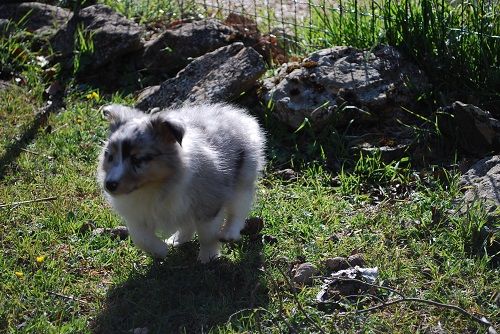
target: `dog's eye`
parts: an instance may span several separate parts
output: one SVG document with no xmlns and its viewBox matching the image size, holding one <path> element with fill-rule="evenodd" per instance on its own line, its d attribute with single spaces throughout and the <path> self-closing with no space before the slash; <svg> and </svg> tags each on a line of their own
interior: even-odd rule
<svg viewBox="0 0 500 334">
<path fill-rule="evenodd" d="M 108 162 L 112 162 L 113 160 L 113 155 L 112 155 L 107 152 L 105 152 L 105 156 L 107 156 L 107 160 Z"/>
<path fill-rule="evenodd" d="M 131 158 L 131 163 L 135 166 L 140 166 L 143 161 L 143 160 L 137 157 L 133 156 Z"/>
<path fill-rule="evenodd" d="M 133 155 L 130 159 L 131 163 L 135 168 L 138 168 L 150 161 L 152 160 L 152 157 L 148 155 L 140 157 L 134 156 Z"/>
</svg>

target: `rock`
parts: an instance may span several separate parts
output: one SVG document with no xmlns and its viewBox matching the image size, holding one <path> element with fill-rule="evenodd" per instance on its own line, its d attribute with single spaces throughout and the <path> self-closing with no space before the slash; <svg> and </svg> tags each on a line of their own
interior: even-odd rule
<svg viewBox="0 0 500 334">
<path fill-rule="evenodd" d="M 93 236 L 103 235 L 108 235 L 113 239 L 119 238 L 121 240 L 125 240 L 129 235 L 128 228 L 125 226 L 117 226 L 119 227 L 111 228 L 95 228 L 92 232 Z"/>
<path fill-rule="evenodd" d="M 83 34 L 86 43 L 92 44 L 93 53 L 90 49 L 85 55 L 87 59 L 80 59 L 81 67 L 80 71 L 91 71 L 111 62 L 116 62 L 119 57 L 129 54 L 142 48 L 141 36 L 144 29 L 134 22 L 126 18 L 109 7 L 104 5 L 93 5 L 80 10 L 78 17 L 73 16 L 66 25 L 61 28 L 56 35 L 52 38 L 51 43 L 53 50 L 65 56 L 72 56 L 75 51 L 82 53 L 81 46 L 77 46 L 78 40 L 74 37 L 78 26 L 82 25 L 84 28 Z"/>
<path fill-rule="evenodd" d="M 364 143 L 357 148 L 366 155 L 372 155 L 379 152 L 382 162 L 388 163 L 401 160 L 409 149 L 410 145 L 408 144 L 398 144 L 394 146 L 381 146 L 377 147 L 372 145 L 369 143 Z"/>
<path fill-rule="evenodd" d="M 341 270 L 349 268 L 349 264 L 346 257 L 335 257 L 334 258 L 330 258 L 325 260 L 325 265 L 331 270 L 335 272 Z"/>
<path fill-rule="evenodd" d="M 500 121 L 492 116 L 491 113 L 471 104 L 465 104 L 459 101 L 455 101 L 451 107 L 443 108 L 438 114 L 438 125 L 440 130 L 448 140 L 456 141 L 458 147 L 470 154 L 482 156 L 492 152 L 496 153 L 500 152 Z"/>
<path fill-rule="evenodd" d="M 110 234 L 113 239 L 116 238 L 120 239 L 121 240 L 126 240 L 124 239 L 128 238 L 129 234 L 128 228 L 125 226 L 118 226 L 114 228 L 113 227 L 110 231 Z"/>
<path fill-rule="evenodd" d="M 338 271 L 331 274 L 330 277 L 325 278 L 321 289 L 316 296 L 316 300 L 319 304 L 328 303 L 335 303 L 344 298 L 355 299 L 360 298 L 363 294 L 371 292 L 371 286 L 357 281 L 362 281 L 370 284 L 374 284 L 378 277 L 378 267 L 370 268 L 361 268 L 357 266 L 356 267 Z"/>
<path fill-rule="evenodd" d="M 145 88 L 141 90 L 137 93 L 137 101 L 139 101 L 143 100 L 149 96 L 156 94 L 159 90 L 160 89 L 160 85 L 156 85 L 154 86 L 150 86 Z"/>
<path fill-rule="evenodd" d="M 174 74 L 186 66 L 192 59 L 203 55 L 231 43 L 231 37 L 237 33 L 234 29 L 214 19 L 208 19 L 190 22 L 183 22 L 168 29 L 156 38 L 146 43 L 144 47 L 143 59 L 144 65 L 150 72 L 157 73 L 161 73 Z"/>
<path fill-rule="evenodd" d="M 11 21 L 7 19 L 0 19 L 0 37 L 3 36 L 8 36 L 8 34 L 12 32 L 14 27 L 13 26 Z"/>
<path fill-rule="evenodd" d="M 55 80 L 46 88 L 44 92 L 50 97 L 54 96 L 58 94 L 62 94 L 64 92 L 64 88 L 60 81 L 59 80 Z"/>
<path fill-rule="evenodd" d="M 464 195 L 464 200 L 466 204 L 464 210 L 471 206 L 476 200 L 483 200 L 486 210 L 490 215 L 497 216 L 499 212 L 495 213 L 500 207 L 500 155 L 495 155 L 481 160 L 474 164 L 465 174 L 461 176 L 460 183 L 467 189 Z"/>
<path fill-rule="evenodd" d="M 106 228 L 95 228 L 92 232 L 93 235 L 95 236 L 102 235 L 108 231 L 110 230 Z"/>
<path fill-rule="evenodd" d="M 161 109 L 169 107 L 179 107 L 183 105 L 192 105 L 201 103 L 230 101 L 252 87 L 258 79 L 265 71 L 265 64 L 261 56 L 253 49 L 238 42 L 221 48 L 197 58 L 182 70 L 173 78 L 164 81 L 158 89 L 153 89 L 150 95 L 144 94 L 135 107 L 144 110 L 150 110 L 156 107 Z"/>
<path fill-rule="evenodd" d="M 90 231 L 94 231 L 91 233 L 100 234 L 103 232 L 93 232 L 96 230 L 95 226 L 95 222 L 91 220 L 88 220 L 82 224 L 79 229 L 79 232 L 83 234 L 84 233 L 86 233 Z"/>
<path fill-rule="evenodd" d="M 19 24 L 19 26 L 34 34 L 38 37 L 44 38 L 48 38 L 56 33 L 58 28 L 64 25 L 71 18 L 71 12 L 65 9 L 47 4 L 43 4 L 38 2 L 26 2 L 24 3 L 0 5 L 0 20 L 2 23 L 2 27 L 7 27 L 7 23 L 3 20 L 8 20 L 12 23 Z"/>
<path fill-rule="evenodd" d="M 293 278 L 293 282 L 297 284 L 311 284 L 313 280 L 313 276 L 317 274 L 318 270 L 313 264 L 309 263 L 306 262 L 298 265 L 292 270 Z"/>
<path fill-rule="evenodd" d="M 273 245 L 278 243 L 278 239 L 275 237 L 271 235 L 263 235 L 261 239 L 262 243 L 270 245 Z"/>
<path fill-rule="evenodd" d="M 395 48 L 388 46 L 379 46 L 371 52 L 358 50 L 352 47 L 340 46 L 315 52 L 301 62 L 284 64 L 276 77 L 264 81 L 263 97 L 266 103 L 274 103 L 273 115 L 293 128 L 298 128 L 306 117 L 314 129 L 319 129 L 329 121 L 335 122 L 336 126 L 344 127 L 352 120 L 358 124 L 373 123 L 381 119 L 390 117 L 402 105 L 411 106 L 415 98 L 414 90 L 418 92 L 428 87 L 427 79 L 416 66 L 406 61 Z"/>
<path fill-rule="evenodd" d="M 250 235 L 250 236 L 259 234 L 263 228 L 264 226 L 264 222 L 262 218 L 258 217 L 252 217 L 247 219 L 246 219 L 244 228 L 240 231 L 241 235 Z"/>
<path fill-rule="evenodd" d="M 361 267 L 364 266 L 365 262 L 364 257 L 362 253 L 356 253 L 358 254 L 354 254 L 348 257 L 347 261 L 351 267 L 355 267 L 357 266 Z"/>
<path fill-rule="evenodd" d="M 298 174 L 292 169 L 288 168 L 286 169 L 280 170 L 275 173 L 275 175 L 281 179 L 281 180 L 288 181 L 296 180 L 298 178 Z"/>
</svg>

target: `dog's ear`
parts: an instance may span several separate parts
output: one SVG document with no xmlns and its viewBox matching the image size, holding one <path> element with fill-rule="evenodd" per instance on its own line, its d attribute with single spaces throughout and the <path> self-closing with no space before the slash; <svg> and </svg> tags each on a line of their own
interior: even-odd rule
<svg viewBox="0 0 500 334">
<path fill-rule="evenodd" d="M 110 125 L 109 126 L 110 131 L 113 132 L 115 131 L 129 119 L 140 116 L 140 113 L 133 108 L 127 106 L 116 104 L 111 104 L 101 108 L 103 114 L 108 120 Z"/>
<path fill-rule="evenodd" d="M 157 137 L 169 143 L 177 142 L 180 146 L 185 132 L 185 127 L 181 122 L 165 118 L 160 115 L 154 115 L 151 120 L 151 124 L 154 132 Z"/>
</svg>

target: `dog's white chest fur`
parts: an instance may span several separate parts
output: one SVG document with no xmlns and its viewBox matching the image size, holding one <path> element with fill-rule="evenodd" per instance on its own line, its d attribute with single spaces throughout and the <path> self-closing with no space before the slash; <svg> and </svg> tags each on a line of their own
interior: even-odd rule
<svg viewBox="0 0 500 334">
<path fill-rule="evenodd" d="M 179 197 L 169 196 L 160 189 L 148 189 L 140 189 L 126 195 L 114 197 L 109 196 L 109 202 L 113 207 L 124 219 L 130 229 L 139 229 L 143 228 L 150 229 L 156 234 L 165 236 L 169 236 L 176 232 L 182 223 L 191 221 L 188 211 L 189 206 L 184 196 Z"/>
</svg>

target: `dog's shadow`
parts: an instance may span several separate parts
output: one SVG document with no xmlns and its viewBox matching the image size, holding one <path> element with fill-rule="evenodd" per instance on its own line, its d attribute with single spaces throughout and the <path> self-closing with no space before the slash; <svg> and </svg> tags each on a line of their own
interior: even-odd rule
<svg viewBox="0 0 500 334">
<path fill-rule="evenodd" d="M 267 305 L 268 295 L 262 269 L 262 243 L 245 240 L 228 251 L 235 252 L 237 261 L 233 262 L 224 257 L 204 265 L 197 262 L 196 257 L 198 247 L 196 243 L 190 243 L 172 251 L 165 261 L 153 263 L 145 273 L 132 273 L 125 283 L 114 287 L 108 292 L 103 310 L 97 317 L 92 327 L 94 333 L 119 333 L 132 332 L 141 328 L 147 328 L 147 333 L 195 333 L 208 332 L 211 328 L 227 323 L 232 315 L 244 310 Z"/>
</svg>

